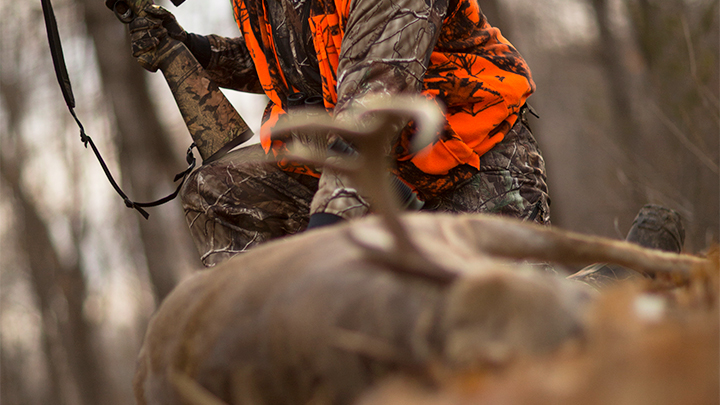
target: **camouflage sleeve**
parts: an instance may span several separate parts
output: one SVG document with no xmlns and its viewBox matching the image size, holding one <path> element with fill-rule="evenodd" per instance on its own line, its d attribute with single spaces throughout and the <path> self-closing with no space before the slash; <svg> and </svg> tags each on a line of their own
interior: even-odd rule
<svg viewBox="0 0 720 405">
<path fill-rule="evenodd" d="M 378 96 L 419 92 L 422 88 L 423 78 L 439 34 L 448 6 L 448 0 L 384 0 L 380 1 L 362 0 L 354 0 L 350 8 L 343 38 L 337 76 L 337 87 L 338 101 L 335 108 L 336 118 L 342 119 L 343 111 L 347 110 L 354 102 L 360 102 L 366 96 Z"/>
<path fill-rule="evenodd" d="M 448 0 L 354 0 L 349 11 L 337 71 L 337 101 L 334 111 L 335 119 L 342 121 L 353 119 L 348 110 L 355 104 L 361 105 L 370 97 L 384 97 L 404 93 L 418 93 L 422 88 L 423 79 L 447 9 Z M 311 204 L 311 214 L 328 213 L 347 219 L 361 216 L 368 212 L 368 204 L 342 175 L 324 169 L 321 176 L 318 190 Z M 407 123 L 406 119 L 399 119 L 388 130 L 388 134 L 398 134 Z M 387 150 L 389 154 L 391 138 L 388 138 Z"/>
<path fill-rule="evenodd" d="M 228 38 L 215 35 L 209 35 L 205 38 L 209 39 L 211 53 L 209 62 L 206 70 L 211 79 L 221 87 L 246 92 L 263 94 L 263 91 L 257 73 L 248 49 L 242 37 L 234 38 Z"/>
</svg>

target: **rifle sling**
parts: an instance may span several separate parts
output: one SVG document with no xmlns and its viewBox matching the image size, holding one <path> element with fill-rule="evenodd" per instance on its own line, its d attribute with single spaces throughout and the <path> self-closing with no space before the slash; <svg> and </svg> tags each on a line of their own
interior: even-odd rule
<svg viewBox="0 0 720 405">
<path fill-rule="evenodd" d="M 193 144 L 188 148 L 186 159 L 189 165 L 187 169 L 175 176 L 174 181 L 182 180 L 173 193 L 156 201 L 145 203 L 134 202 L 127 197 L 115 180 L 96 146 L 90 137 L 86 134 L 83 126 L 75 112 L 75 101 L 69 76 L 67 70 L 56 20 L 50 0 L 41 0 L 51 54 L 56 75 L 58 81 L 66 103 L 71 114 L 80 129 L 80 138 L 86 148 L 90 145 L 110 183 L 119 195 L 123 198 L 125 205 L 138 211 L 147 220 L 150 215 L 142 207 L 154 207 L 170 201 L 176 198 L 186 178 L 195 166 L 195 158 L 191 150 L 197 145 Z"/>
</svg>

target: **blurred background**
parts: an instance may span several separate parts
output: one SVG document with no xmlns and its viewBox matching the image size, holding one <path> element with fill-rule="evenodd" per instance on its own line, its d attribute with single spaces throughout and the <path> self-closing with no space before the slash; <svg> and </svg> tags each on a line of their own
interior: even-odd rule
<svg viewBox="0 0 720 405">
<path fill-rule="evenodd" d="M 177 201 L 150 210 L 149 221 L 126 207 L 111 187 L 91 151 L 83 148 L 77 128 L 64 103 L 52 67 L 40 1 L 0 0 L 0 291 L 0 403 L 5 404 L 132 404 L 131 383 L 135 360 L 150 314 L 179 280 L 201 267 Z M 552 202 L 553 225 L 590 234 L 623 239 L 642 204 L 653 203 L 673 208 L 682 215 L 687 233 L 686 252 L 697 253 L 718 240 L 720 201 L 718 166 L 720 130 L 719 0 L 478 0 L 487 17 L 517 46 L 532 68 L 538 91 L 529 101 L 541 117 L 531 124 L 546 158 Z M 126 192 L 134 201 L 150 201 L 173 191 L 172 176 L 185 168 L 184 153 L 191 140 L 161 75 L 145 73 L 130 56 L 126 30 L 100 0 L 53 0 L 77 104 L 76 112 Z M 163 1 L 189 32 L 238 36 L 228 0 L 194 0 L 176 8 Z M 225 92 L 255 130 L 265 103 L 264 97 Z"/>
</svg>

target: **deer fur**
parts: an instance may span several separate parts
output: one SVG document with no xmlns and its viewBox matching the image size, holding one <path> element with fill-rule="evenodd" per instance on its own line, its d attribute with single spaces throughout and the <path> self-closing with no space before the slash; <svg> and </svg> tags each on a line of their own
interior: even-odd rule
<svg viewBox="0 0 720 405">
<path fill-rule="evenodd" d="M 570 263 L 613 262 L 636 268 L 687 271 L 705 262 L 695 257 L 652 251 L 627 243 L 524 224 L 514 220 L 483 215 L 458 216 L 416 213 L 399 217 L 419 249 L 435 262 L 427 264 L 453 275 L 452 279 L 415 274 L 401 263 L 386 260 L 380 252 L 392 247 L 392 237 L 378 218 L 368 218 L 340 226 L 317 230 L 262 245 L 213 269 L 196 274 L 179 285 L 162 304 L 150 323 L 138 361 L 135 389 L 138 404 L 186 404 L 177 387 L 176 375 L 193 382 L 226 403 L 243 404 L 347 403 L 388 375 L 400 373 L 428 374 L 433 364 L 459 368 L 507 362 L 518 355 L 550 353 L 569 339 L 582 336 L 582 307 L 590 298 L 581 285 L 532 270 L 500 257 L 525 258 Z"/>
<path fill-rule="evenodd" d="M 435 131 L 441 114 L 421 99 L 377 103 L 359 114 L 360 129 L 321 119 L 280 128 L 279 133 L 300 129 L 332 131 L 352 141 L 360 153 L 358 160 L 336 167 L 352 176 L 361 190 L 372 198 L 378 215 L 327 228 L 314 230 L 258 246 L 210 270 L 200 272 L 182 282 L 160 306 L 149 325 L 139 356 L 134 388 L 138 404 L 344 404 L 353 402 L 363 392 L 390 375 L 411 375 L 422 380 L 430 375 L 435 366 L 451 369 L 504 365 L 516 357 L 549 353 L 583 334 L 583 308 L 593 297 L 585 285 L 542 272 L 519 262 L 527 259 L 565 264 L 616 263 L 648 273 L 667 272 L 687 276 L 705 263 L 699 258 L 647 250 L 624 242 L 586 236 L 487 215 L 456 215 L 417 213 L 400 215 L 386 187 L 378 187 L 387 176 L 386 163 L 379 149 L 386 125 L 398 116 L 414 118 L 423 131 L 417 136 L 420 148 Z"/>
</svg>

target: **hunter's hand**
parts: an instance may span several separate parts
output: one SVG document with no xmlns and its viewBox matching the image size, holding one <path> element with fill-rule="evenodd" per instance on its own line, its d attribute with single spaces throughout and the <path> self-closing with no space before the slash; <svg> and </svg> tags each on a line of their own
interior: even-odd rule
<svg viewBox="0 0 720 405">
<path fill-rule="evenodd" d="M 182 42 L 186 40 L 188 34 L 177 22 L 174 16 L 169 11 L 159 6 L 153 5 L 144 9 L 145 16 L 135 18 L 129 25 L 132 54 L 138 61 L 142 67 L 154 73 L 159 68 L 158 63 L 161 55 L 160 46 L 163 42 L 168 37 Z"/>
</svg>

